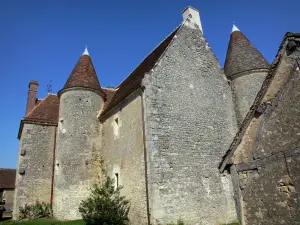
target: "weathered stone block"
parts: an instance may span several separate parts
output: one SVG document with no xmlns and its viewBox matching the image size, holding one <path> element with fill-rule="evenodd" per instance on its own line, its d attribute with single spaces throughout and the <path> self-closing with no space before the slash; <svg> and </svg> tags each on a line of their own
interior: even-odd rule
<svg viewBox="0 0 300 225">
<path fill-rule="evenodd" d="M 23 156 L 25 156 L 26 152 L 26 150 L 25 149 L 21 149 L 20 155 Z"/>
</svg>

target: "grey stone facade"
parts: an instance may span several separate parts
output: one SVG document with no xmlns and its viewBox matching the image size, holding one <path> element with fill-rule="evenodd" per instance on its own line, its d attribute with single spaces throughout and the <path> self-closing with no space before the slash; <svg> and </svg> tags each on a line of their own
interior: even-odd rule
<svg viewBox="0 0 300 225">
<path fill-rule="evenodd" d="M 147 224 L 147 212 L 145 175 L 144 152 L 142 116 L 141 97 L 137 90 L 120 105 L 114 108 L 110 115 L 102 122 L 101 129 L 101 141 L 100 154 L 107 167 L 108 173 L 111 177 L 115 178 L 115 182 L 123 186 L 121 194 L 127 197 L 130 201 L 131 207 L 129 216 L 132 224 L 142 225 Z"/>
<path fill-rule="evenodd" d="M 248 71 L 231 77 L 231 84 L 235 106 L 236 114 L 238 125 L 239 126 L 240 126 L 253 103 L 256 96 L 258 92 L 261 88 L 263 82 L 269 70 L 263 69 L 260 70 Z"/>
<path fill-rule="evenodd" d="M 229 176 L 219 174 L 217 168 L 221 158 L 230 144 L 237 129 L 230 87 L 210 47 L 199 29 L 188 24 L 181 27 L 174 39 L 154 69 L 144 79 L 145 93 L 144 91 L 145 111 L 146 139 L 148 156 L 148 172 L 150 211 L 152 224 L 175 222 L 181 218 L 188 224 L 219 224 L 233 221 L 236 217 L 230 178 Z"/>
<path fill-rule="evenodd" d="M 239 136 L 240 141 L 231 147 L 224 161 L 225 163 L 229 158 L 232 164 L 230 169 L 233 181 L 236 205 L 240 224 L 247 225 L 257 224 L 259 225 L 290 224 L 295 225 L 300 224 L 300 206 L 299 202 L 300 196 L 300 169 L 299 165 L 300 160 L 299 139 L 300 132 L 299 127 L 300 104 L 298 103 L 300 79 L 299 65 L 296 61 L 300 59 L 300 50 L 296 47 L 290 50 L 288 46 L 291 41 L 297 40 L 295 46 L 300 46 L 300 42 L 299 35 L 292 35 L 287 34 L 285 39 L 264 83 L 258 94 L 256 99 L 241 128 L 240 138 Z"/>
<path fill-rule="evenodd" d="M 54 126 L 48 126 L 36 124 L 24 124 L 23 130 L 20 142 L 20 149 L 18 159 L 18 164 L 16 178 L 16 183 L 13 214 L 14 219 L 19 219 L 19 207 L 29 203 L 35 203 L 36 200 L 43 201 L 47 203 L 51 203 L 51 198 L 53 169 L 53 158 L 56 127 Z"/>
<path fill-rule="evenodd" d="M 94 92 L 83 88 L 74 88 L 65 90 L 60 97 L 59 120 L 55 153 L 56 157 L 55 162 L 54 197 L 54 202 L 53 209 L 55 218 L 60 219 L 77 219 L 81 218 L 78 209 L 80 203 L 88 194 L 88 188 L 92 185 L 93 175 L 92 173 L 93 169 L 93 152 L 99 150 L 100 125 L 97 117 L 103 103 L 101 96 Z"/>
<path fill-rule="evenodd" d="M 201 21 L 197 10 L 188 7 L 184 14 L 184 22 L 147 56 L 129 76 L 117 88 L 101 88 L 87 48 L 80 58 L 63 89 L 46 101 L 38 98 L 30 92 L 31 109 L 22 120 L 19 135 L 21 139 L 15 191 L 14 219 L 18 219 L 18 207 L 28 203 L 33 203 L 37 200 L 53 203 L 54 218 L 61 220 L 81 219 L 78 210 L 79 203 L 88 196 L 91 185 L 101 183 L 101 157 L 110 177 L 115 178 L 115 185 L 123 185 L 121 194 L 131 201 L 130 220 L 132 225 L 167 224 L 182 219 L 185 224 L 216 225 L 229 223 L 239 218 L 241 224 L 299 224 L 300 219 L 299 174 L 300 157 L 299 144 L 299 124 L 300 106 L 298 102 L 300 78 L 294 59 L 299 60 L 298 42 L 290 45 L 291 52 L 281 51 L 274 66 L 267 71 L 268 63 L 263 58 L 263 66 L 254 68 L 244 54 L 255 51 L 256 56 L 262 56 L 241 33 L 236 31 L 231 35 L 244 38 L 234 50 L 235 58 L 229 56 L 230 73 L 226 77 L 200 28 Z M 242 51 L 238 48 L 251 46 L 251 51 Z M 273 82 L 269 82 L 273 73 L 277 75 Z M 39 112 L 34 111 L 41 105 Z"/>
</svg>

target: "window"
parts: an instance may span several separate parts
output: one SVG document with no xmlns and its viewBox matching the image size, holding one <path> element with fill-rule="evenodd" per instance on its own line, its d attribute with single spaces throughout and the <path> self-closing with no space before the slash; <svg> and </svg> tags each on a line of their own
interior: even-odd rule
<svg viewBox="0 0 300 225">
<path fill-rule="evenodd" d="M 119 186 L 119 174 L 117 173 L 115 173 L 116 179 L 116 188 L 120 187 Z"/>
<path fill-rule="evenodd" d="M 116 117 L 112 123 L 114 133 L 114 137 L 117 138 L 118 138 L 119 134 L 119 129 L 120 125 L 119 122 L 120 122 L 118 117 Z"/>
</svg>

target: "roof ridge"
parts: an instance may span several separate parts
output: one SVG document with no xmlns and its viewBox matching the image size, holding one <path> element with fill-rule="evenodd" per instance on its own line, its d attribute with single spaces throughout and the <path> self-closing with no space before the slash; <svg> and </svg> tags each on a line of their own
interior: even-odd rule
<svg viewBox="0 0 300 225">
<path fill-rule="evenodd" d="M 116 88 L 115 94 L 110 101 L 106 103 L 101 112 L 99 117 L 101 117 L 108 113 L 112 108 L 118 104 L 139 87 L 140 88 L 143 77 L 157 65 L 157 63 L 165 53 L 165 52 L 171 44 L 176 36 L 177 32 L 179 31 L 183 24 L 180 24 L 149 53 L 138 65 Z"/>
<path fill-rule="evenodd" d="M 159 44 L 155 46 L 151 52 L 147 55 L 142 60 L 129 74 L 124 80 L 120 82 L 120 84 L 115 88 L 119 88 L 124 81 L 140 66 L 145 60 L 145 59 L 153 53 L 167 38 L 175 31 L 183 25 L 182 24 L 178 25 L 175 29 L 173 29 L 171 33 L 170 31 L 170 34 L 165 37 Z"/>
</svg>

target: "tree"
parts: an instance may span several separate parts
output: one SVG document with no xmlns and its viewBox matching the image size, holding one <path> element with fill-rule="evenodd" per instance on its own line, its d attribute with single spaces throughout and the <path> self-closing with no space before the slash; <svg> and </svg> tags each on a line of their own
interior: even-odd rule
<svg viewBox="0 0 300 225">
<path fill-rule="evenodd" d="M 120 195 L 120 192 L 123 186 L 115 187 L 114 183 L 114 179 L 110 178 L 107 174 L 106 170 L 102 167 L 102 172 L 103 176 L 102 184 L 98 185 L 94 185 L 90 190 L 90 194 L 87 199 L 83 200 L 80 204 L 79 211 L 82 215 L 83 220 L 85 221 L 86 225 L 125 225 L 129 224 L 129 220 L 128 215 L 130 209 L 129 200 L 126 200 L 125 197 Z M 103 160 L 101 164 L 103 166 Z"/>
</svg>

